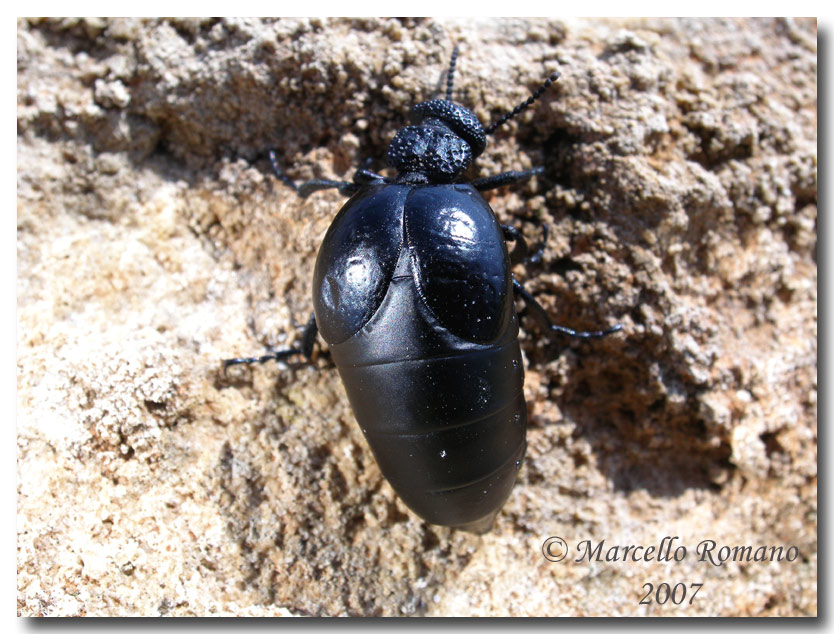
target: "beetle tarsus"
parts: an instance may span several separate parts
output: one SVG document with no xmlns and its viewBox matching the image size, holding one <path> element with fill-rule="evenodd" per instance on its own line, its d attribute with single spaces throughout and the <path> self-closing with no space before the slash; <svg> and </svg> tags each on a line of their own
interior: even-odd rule
<svg viewBox="0 0 834 634">
<path fill-rule="evenodd" d="M 308 321 L 302 333 L 300 346 L 272 352 L 263 356 L 236 358 L 223 360 L 223 370 L 225 375 L 229 367 L 236 365 L 249 364 L 261 364 L 272 360 L 281 361 L 296 355 L 302 356 L 307 361 L 311 361 L 313 354 L 313 350 L 318 332 L 314 313 Z"/>
<path fill-rule="evenodd" d="M 245 364 L 261 364 L 273 360 L 279 361 L 297 354 L 304 354 L 300 349 L 291 348 L 274 352 L 257 357 L 236 358 L 223 360 L 224 374 L 230 366 Z"/>
<path fill-rule="evenodd" d="M 582 339 L 591 339 L 600 338 L 622 330 L 622 325 L 618 324 L 605 330 L 589 331 L 578 331 L 559 325 L 553 324 L 544 308 L 537 301 L 522 285 L 518 280 L 513 279 L 513 286 L 514 292 L 524 300 L 526 307 L 532 310 L 533 316 L 537 322 L 541 330 Z"/>
<path fill-rule="evenodd" d="M 279 164 L 274 150 L 269 150 L 268 154 L 271 166 L 276 177 L 298 194 L 300 198 L 306 198 L 314 192 L 333 188 L 337 189 L 342 195 L 351 196 L 364 186 L 377 182 L 388 183 L 392 180 L 369 170 L 371 159 L 366 159 L 364 167 L 358 169 L 354 174 L 352 182 L 327 179 L 315 179 L 297 184 L 287 176 Z"/>
</svg>

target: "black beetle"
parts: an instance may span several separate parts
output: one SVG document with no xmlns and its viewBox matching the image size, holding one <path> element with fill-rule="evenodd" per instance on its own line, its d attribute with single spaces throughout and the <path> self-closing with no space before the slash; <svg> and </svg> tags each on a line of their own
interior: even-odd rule
<svg viewBox="0 0 834 634">
<path fill-rule="evenodd" d="M 527 255 L 527 246 L 518 229 L 500 224 L 479 192 L 523 181 L 543 172 L 542 168 L 503 173 L 464 184 L 458 181 L 472 161 L 484 151 L 488 134 L 532 104 L 560 75 L 555 73 L 528 99 L 485 129 L 474 114 L 451 100 L 457 47 L 449 65 L 445 98 L 420 102 L 410 110 L 412 125 L 399 130 L 388 148 L 387 161 L 398 173 L 393 180 L 361 167 L 351 181 L 313 180 L 297 185 L 280 170 L 273 152 L 269 154 L 275 174 L 303 198 L 320 189 L 333 188 L 350 197 L 326 233 L 317 258 L 313 286 L 314 313 L 306 327 L 299 346 L 258 357 L 225 360 L 224 367 L 301 355 L 310 360 L 318 331 L 327 343 L 342 379 L 354 413 L 382 471 L 397 493 L 413 511 L 428 522 L 479 532 L 488 530 L 510 493 L 526 449 L 526 409 L 514 295 L 521 297 L 543 329 L 584 338 L 598 337 L 621 329 L 619 325 L 600 332 L 577 332 L 551 323 L 543 308 L 513 277 L 506 241 L 516 242 L 513 260 Z"/>
</svg>

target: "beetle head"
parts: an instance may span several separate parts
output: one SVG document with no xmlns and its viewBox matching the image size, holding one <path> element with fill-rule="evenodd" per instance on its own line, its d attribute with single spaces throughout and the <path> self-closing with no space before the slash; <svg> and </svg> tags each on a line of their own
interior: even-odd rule
<svg viewBox="0 0 834 634">
<path fill-rule="evenodd" d="M 410 118 L 413 125 L 402 128 L 393 139 L 388 150 L 388 163 L 402 173 L 416 173 L 425 176 L 429 182 L 445 183 L 451 182 L 465 170 L 473 160 L 484 151 L 486 144 L 486 134 L 481 123 L 471 111 L 451 101 L 439 99 L 420 102 L 411 109 Z"/>
<path fill-rule="evenodd" d="M 558 72 L 552 74 L 529 98 L 485 128 L 472 112 L 452 101 L 453 79 L 458 50 L 457 46 L 453 52 L 448 72 L 445 99 L 433 99 L 419 103 L 412 108 L 410 115 L 412 125 L 403 128 L 397 132 L 389 147 L 387 155 L 388 163 L 399 172 L 399 180 L 410 182 L 439 183 L 454 182 L 485 149 L 487 136 L 535 102 L 560 77 Z"/>
</svg>

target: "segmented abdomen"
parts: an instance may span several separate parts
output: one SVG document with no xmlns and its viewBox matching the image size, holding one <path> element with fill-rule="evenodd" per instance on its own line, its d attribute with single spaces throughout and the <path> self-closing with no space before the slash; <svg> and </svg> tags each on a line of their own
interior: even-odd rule
<svg viewBox="0 0 834 634">
<path fill-rule="evenodd" d="M 330 347 L 354 413 L 385 477 L 409 507 L 428 522 L 443 525 L 488 528 L 510 493 L 525 451 L 526 409 L 523 393 L 523 368 L 517 336 L 517 319 L 514 314 L 504 336 L 492 344 L 480 345 L 457 338 L 438 325 L 419 300 L 412 278 L 394 278 L 383 303 L 372 320 L 347 342 Z"/>
</svg>

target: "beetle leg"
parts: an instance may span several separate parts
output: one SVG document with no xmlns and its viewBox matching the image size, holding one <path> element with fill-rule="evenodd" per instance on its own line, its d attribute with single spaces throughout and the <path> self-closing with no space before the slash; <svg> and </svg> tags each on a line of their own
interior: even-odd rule
<svg viewBox="0 0 834 634">
<path fill-rule="evenodd" d="M 549 227 L 547 223 L 535 221 L 530 221 L 541 225 L 543 237 L 541 241 L 533 254 L 529 255 L 529 246 L 520 231 L 511 225 L 501 225 L 506 242 L 515 242 L 516 246 L 511 254 L 511 263 L 514 265 L 520 263 L 528 264 L 540 262 L 542 257 L 545 246 L 549 233 Z"/>
<path fill-rule="evenodd" d="M 324 179 L 315 179 L 299 184 L 296 190 L 300 197 L 305 198 L 314 192 L 320 190 L 334 188 L 338 189 L 339 193 L 346 196 L 350 196 L 360 189 L 357 184 L 345 181 L 339 181 Z"/>
<path fill-rule="evenodd" d="M 318 329 L 315 317 L 312 313 L 302 333 L 300 350 L 304 357 L 308 360 L 312 358 L 315 341 L 318 333 Z"/>
<path fill-rule="evenodd" d="M 298 184 L 291 180 L 283 171 L 279 165 L 274 151 L 270 150 L 268 154 L 270 162 L 276 177 L 296 192 L 300 197 L 305 198 L 314 192 L 320 190 L 334 188 L 338 189 L 340 193 L 347 196 L 351 195 L 360 189 L 360 185 L 354 182 L 330 180 L 326 179 L 315 179 Z"/>
<path fill-rule="evenodd" d="M 366 166 L 358 169 L 354 174 L 353 179 L 353 184 L 362 185 L 380 182 L 391 183 L 391 179 L 387 178 L 368 169 L 368 160 L 365 163 Z"/>
<path fill-rule="evenodd" d="M 271 360 L 280 361 L 296 355 L 302 355 L 306 361 L 312 360 L 313 350 L 318 330 L 314 315 L 312 315 L 306 325 L 302 333 L 300 346 L 271 352 L 271 353 L 257 357 L 241 358 L 236 358 L 223 360 L 224 374 L 229 367 L 234 365 L 245 364 L 264 363 Z"/>
<path fill-rule="evenodd" d="M 602 337 L 620 331 L 623 325 L 619 324 L 604 330 L 594 331 L 576 331 L 566 327 L 553 324 L 544 308 L 537 301 L 517 280 L 513 279 L 513 287 L 515 295 L 521 297 L 524 301 L 526 306 L 532 310 L 533 316 L 541 329 L 546 332 L 553 332 L 578 338 L 587 339 Z"/>
<path fill-rule="evenodd" d="M 484 191 L 504 186 L 523 182 L 536 175 L 544 174 L 544 167 L 540 166 L 528 170 L 518 171 L 509 171 L 492 176 L 472 181 L 469 183 L 479 191 Z"/>
<path fill-rule="evenodd" d="M 529 248 L 525 239 L 518 229 L 510 225 L 502 225 L 501 226 L 506 242 L 515 242 L 515 246 L 510 256 L 512 266 L 519 263 L 527 262 Z"/>
</svg>

